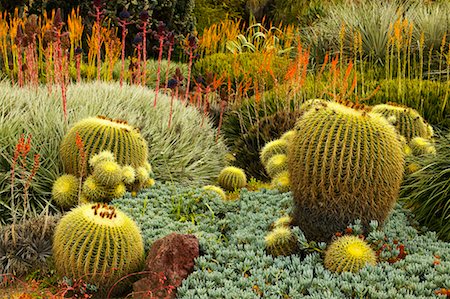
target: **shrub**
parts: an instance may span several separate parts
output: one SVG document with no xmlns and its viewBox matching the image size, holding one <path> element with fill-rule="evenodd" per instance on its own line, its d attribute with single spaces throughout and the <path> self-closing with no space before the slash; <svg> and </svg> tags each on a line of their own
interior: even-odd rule
<svg viewBox="0 0 450 299">
<path fill-rule="evenodd" d="M 450 214 L 450 133 L 438 139 L 436 143 L 436 155 L 428 155 L 419 157 L 414 160 L 419 169 L 406 177 L 401 189 L 400 193 L 402 200 L 406 201 L 407 207 L 411 209 L 415 215 L 415 219 L 421 224 L 436 232 L 442 240 L 450 241 L 450 222 L 448 221 Z"/>
<path fill-rule="evenodd" d="M 119 84 L 94 83 L 69 85 L 67 105 L 68 104 L 69 117 L 67 125 L 64 120 L 61 105 L 60 94 L 57 90 L 49 94 L 45 86 L 36 90 L 15 88 L 6 83 L 0 83 L 0 111 L 0 197 L 3 204 L 8 206 L 10 194 L 10 167 L 16 141 L 22 132 L 30 133 L 33 137 L 32 146 L 37 148 L 41 158 L 41 166 L 30 188 L 30 203 L 38 209 L 44 207 L 49 198 L 53 182 L 63 174 L 59 154 L 60 142 L 70 126 L 81 119 L 98 115 L 107 115 L 113 118 L 125 119 L 141 129 L 141 133 L 149 145 L 149 159 L 154 168 L 155 176 L 161 181 L 175 181 L 192 184 L 201 184 L 212 182 L 225 164 L 226 149 L 221 139 L 216 143 L 214 133 L 208 121 L 202 125 L 202 116 L 196 109 L 182 105 L 179 101 L 174 102 L 172 125 L 168 129 L 170 98 L 161 95 L 156 109 L 152 108 L 154 93 L 146 88 L 134 86 L 124 86 L 120 88 Z M 20 190 L 16 190 L 16 196 L 20 196 Z M 8 216 L 4 214 L 3 221 L 7 220 Z M 27 164 L 32 165 L 31 159 Z"/>
<path fill-rule="evenodd" d="M 354 220 L 360 219 L 366 229 L 371 220 L 384 221 L 396 202 L 404 170 L 404 157 L 398 135 L 393 127 L 380 114 L 368 114 L 363 110 L 356 110 L 337 103 L 330 102 L 307 112 L 299 119 L 295 127 L 296 133 L 289 147 L 288 158 L 289 175 L 291 180 L 291 189 L 294 195 L 294 224 L 300 227 L 307 238 L 317 241 L 329 240 L 335 232 L 342 231 Z"/>
<path fill-rule="evenodd" d="M 241 191 L 240 200 L 234 201 L 222 201 L 198 188 L 188 188 L 173 184 L 156 184 L 155 188 L 143 191 L 134 199 L 128 196 L 112 202 L 133 218 L 141 228 L 147 251 L 154 241 L 173 232 L 195 234 L 199 240 L 202 255 L 195 260 L 195 269 L 177 290 L 177 297 L 182 299 L 195 298 L 272 298 L 353 298 L 431 298 L 436 296 L 434 292 L 443 288 L 450 288 L 450 279 L 449 262 L 450 248 L 448 243 L 437 240 L 433 232 L 420 233 L 409 221 L 411 215 L 398 204 L 381 229 L 372 231 L 366 238 L 370 243 L 385 242 L 385 238 L 394 241 L 403 243 L 408 254 L 405 259 L 393 264 L 386 262 L 380 263 L 375 266 L 366 267 L 355 273 L 334 274 L 324 268 L 322 255 L 315 250 L 303 256 L 299 255 L 272 257 L 266 253 L 264 238 L 271 223 L 289 212 L 292 200 L 290 193 L 280 193 L 275 190 L 265 190 L 258 192 Z M 191 202 L 191 215 L 197 215 L 195 223 L 190 221 L 174 221 L 173 208 L 178 206 L 182 207 Z M 299 244 L 305 241 L 303 234 L 294 227 L 292 232 L 299 237 Z M 439 262 L 434 255 L 440 255 Z"/>
<path fill-rule="evenodd" d="M 140 270 L 144 257 L 144 247 L 139 228 L 129 217 L 119 210 L 105 204 L 85 204 L 74 209 L 62 217 L 55 230 L 53 246 L 53 253 L 57 272 L 62 276 L 78 279 L 83 278 L 86 282 L 100 286 L 100 292 L 104 294 L 121 278 L 126 275 Z"/>
</svg>

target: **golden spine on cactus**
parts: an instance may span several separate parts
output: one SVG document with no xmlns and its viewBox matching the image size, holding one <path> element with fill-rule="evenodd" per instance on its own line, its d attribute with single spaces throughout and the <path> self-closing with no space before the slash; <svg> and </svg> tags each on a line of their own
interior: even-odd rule
<svg viewBox="0 0 450 299">
<path fill-rule="evenodd" d="M 435 148 L 428 139 L 423 138 L 419 137 L 416 137 L 411 140 L 410 145 L 413 155 L 419 156 L 422 155 L 432 155 L 436 154 L 436 150 Z"/>
<path fill-rule="evenodd" d="M 218 177 L 218 182 L 221 187 L 226 190 L 231 191 L 245 187 L 247 185 L 247 181 L 245 173 L 242 169 L 237 167 L 229 166 L 230 167 L 225 167 L 220 173 Z"/>
<path fill-rule="evenodd" d="M 101 151 L 101 152 L 92 156 L 89 160 L 89 164 L 91 168 L 93 168 L 101 162 L 108 161 L 115 161 L 115 158 L 112 152 L 108 151 Z"/>
<path fill-rule="evenodd" d="M 74 209 L 65 215 L 56 227 L 53 245 L 53 255 L 57 272 L 62 276 L 66 276 L 70 278 L 82 278 L 86 282 L 97 285 L 101 290 L 101 294 L 108 290 L 114 283 L 124 276 L 139 270 L 144 256 L 144 244 L 138 227 L 129 217 L 119 210 L 105 204 L 85 204 Z"/>
<path fill-rule="evenodd" d="M 365 266 L 368 265 L 376 265 L 376 256 L 374 250 L 363 240 L 355 236 L 343 236 L 334 241 L 328 248 L 325 253 L 324 263 L 326 268 L 331 271 L 339 273 L 344 272 L 357 272 Z"/>
<path fill-rule="evenodd" d="M 79 151 L 76 144 L 76 134 L 78 133 L 84 144 L 84 151 L 86 152 L 87 160 L 95 164 L 95 160 L 91 161 L 91 157 L 103 151 L 108 151 L 112 153 L 115 158 L 117 163 L 122 166 L 130 165 L 136 168 L 144 165 L 148 159 L 148 147 L 146 142 L 137 129 L 129 125 L 122 121 L 118 121 L 102 117 L 84 119 L 73 125 L 69 131 L 64 137 L 61 143 L 60 149 L 60 153 L 64 168 L 66 173 L 76 175 L 79 173 L 80 158 Z M 87 165 L 84 174 L 90 174 Z"/>
<path fill-rule="evenodd" d="M 278 189 L 281 192 L 286 192 L 290 191 L 290 182 L 289 175 L 288 171 L 282 171 L 273 178 L 271 182 L 272 188 Z"/>
<path fill-rule="evenodd" d="M 274 227 L 289 227 L 291 225 L 292 221 L 292 217 L 288 215 L 285 215 L 285 216 L 278 218 L 274 223 Z"/>
<path fill-rule="evenodd" d="M 287 165 L 287 156 L 284 154 L 276 154 L 269 159 L 265 167 L 268 174 L 271 178 L 273 178 L 279 174 L 285 171 L 287 171 L 288 166 Z"/>
<path fill-rule="evenodd" d="M 109 186 L 114 186 L 123 180 L 123 175 L 122 168 L 119 164 L 114 161 L 102 161 L 95 165 L 93 169 L 92 175 L 98 183 L 106 187 Z"/>
<path fill-rule="evenodd" d="M 403 174 L 404 158 L 400 141 L 394 127 L 378 114 L 370 114 L 363 110 L 356 110 L 337 103 L 331 103 L 311 109 L 298 120 L 295 128 L 296 134 L 290 146 L 288 157 L 289 174 L 294 200 L 294 224 L 301 228 L 308 240 L 328 241 L 336 231 L 342 231 L 351 223 L 359 218 L 363 225 L 367 229 L 371 220 L 378 220 L 381 224 L 386 218 L 396 202 Z"/>
<path fill-rule="evenodd" d="M 221 188 L 217 186 L 211 185 L 206 185 L 205 187 L 204 185 L 202 189 L 208 192 L 211 192 L 217 195 L 223 200 L 227 200 L 227 196 L 224 190 Z"/>
<path fill-rule="evenodd" d="M 293 254 L 298 248 L 297 240 L 290 227 L 286 226 L 280 226 L 275 228 L 265 236 L 265 241 L 266 249 L 268 253 L 274 256 L 287 256 Z"/>
<path fill-rule="evenodd" d="M 129 184 L 135 183 L 134 182 L 136 177 L 136 173 L 135 169 L 131 166 L 127 165 L 129 166 L 126 166 L 122 167 L 122 176 L 124 183 Z"/>
<path fill-rule="evenodd" d="M 77 204 L 78 200 L 79 183 L 80 183 L 79 179 L 72 175 L 63 175 L 54 182 L 52 190 L 52 197 L 56 204 L 61 207 L 65 209 L 71 208 Z"/>
<path fill-rule="evenodd" d="M 288 148 L 288 143 L 286 139 L 277 139 L 270 142 L 269 142 L 261 149 L 260 154 L 261 163 L 265 166 L 268 163 L 269 159 L 278 154 L 287 154 Z"/>
<path fill-rule="evenodd" d="M 404 106 L 397 104 L 390 103 L 386 104 L 382 104 L 374 106 L 371 113 L 377 113 L 383 115 L 387 119 L 395 126 L 399 133 L 401 135 L 405 137 L 408 143 L 415 137 L 431 138 L 433 134 L 433 130 L 425 121 L 420 115 L 417 111 L 409 107 Z"/>
<path fill-rule="evenodd" d="M 82 195 L 87 199 L 92 202 L 108 202 L 115 198 L 119 198 L 124 196 L 126 191 L 125 183 L 120 182 L 113 186 L 106 186 L 101 184 L 96 180 L 94 176 L 88 176 L 86 180 L 84 181 L 82 189 Z"/>
</svg>

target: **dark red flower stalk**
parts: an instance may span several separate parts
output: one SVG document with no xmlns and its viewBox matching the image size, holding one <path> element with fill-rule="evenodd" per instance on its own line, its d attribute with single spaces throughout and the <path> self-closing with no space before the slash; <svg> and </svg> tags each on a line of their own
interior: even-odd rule
<svg viewBox="0 0 450 299">
<path fill-rule="evenodd" d="M 81 66 L 82 52 L 83 52 L 81 48 L 79 47 L 78 46 L 75 50 L 76 63 L 77 77 L 77 81 L 78 83 L 81 82 Z"/>
<path fill-rule="evenodd" d="M 123 84 L 123 80 L 125 67 L 125 50 L 126 36 L 128 32 L 126 27 L 131 23 L 129 21 L 128 23 L 129 16 L 130 18 L 130 13 L 124 8 L 122 12 L 119 15 L 119 24 L 122 29 L 122 42 L 121 47 L 122 45 L 121 54 L 121 63 L 120 82 L 120 86 L 124 85 Z"/>
<path fill-rule="evenodd" d="M 147 28 L 149 19 L 149 15 L 148 11 L 145 10 L 140 13 L 140 19 L 142 22 L 142 26 L 141 26 L 143 38 L 143 73 L 142 75 L 144 79 L 142 84 L 146 85 L 147 81 L 147 77 L 146 73 L 147 69 L 147 39 L 146 41 L 147 33 Z"/>
<path fill-rule="evenodd" d="M 18 83 L 19 87 L 23 87 L 24 82 L 23 73 L 23 65 L 22 48 L 24 44 L 24 40 L 25 36 L 24 36 L 22 27 L 20 24 L 17 29 L 17 33 L 16 35 L 15 42 L 17 46 L 19 51 L 18 56 Z"/>
<path fill-rule="evenodd" d="M 197 39 L 194 35 L 190 35 L 187 42 L 186 49 L 187 53 L 189 57 L 188 70 L 187 84 L 186 86 L 185 101 L 188 99 L 190 83 L 190 79 L 191 75 L 194 53 L 197 48 Z"/>
<path fill-rule="evenodd" d="M 93 1 L 95 12 L 96 23 L 97 31 L 97 80 L 100 80 L 101 62 L 101 21 L 103 13 L 104 12 L 102 8 L 102 0 L 95 0 Z"/>
<path fill-rule="evenodd" d="M 138 84 L 142 84 L 142 79 L 141 62 L 142 42 L 143 40 L 142 35 L 141 33 L 137 33 L 133 41 L 133 43 L 136 49 L 137 53 L 137 76 L 136 81 Z"/>
<path fill-rule="evenodd" d="M 171 98 L 171 103 L 170 107 L 169 118 L 168 126 L 170 129 L 172 119 L 173 111 L 173 104 L 174 98 L 178 99 L 179 87 L 184 79 L 184 77 L 181 72 L 182 71 L 178 68 L 177 67 L 174 77 L 170 79 L 167 85 L 172 91 Z M 175 90 L 175 96 L 174 93 L 174 88 Z"/>
<path fill-rule="evenodd" d="M 157 30 L 154 34 L 155 39 L 159 40 L 159 44 L 158 51 L 159 51 L 158 58 L 158 62 L 157 75 L 155 91 L 154 107 L 156 107 L 157 99 L 158 98 L 160 81 L 161 75 L 160 77 L 161 69 L 161 62 L 162 58 L 164 41 L 166 37 L 166 28 L 164 23 L 160 21 L 158 24 Z"/>
<path fill-rule="evenodd" d="M 218 127 L 218 131 L 216 137 L 216 142 L 217 144 L 218 140 L 221 130 L 221 128 L 223 120 L 223 116 L 225 109 L 226 108 L 228 104 L 229 96 L 223 88 L 220 93 L 221 102 L 220 103 L 220 114 Z"/>
<path fill-rule="evenodd" d="M 175 36 L 173 31 L 172 31 L 167 34 L 168 51 L 167 66 L 166 71 L 165 88 L 166 90 L 168 86 L 170 67 L 171 57 L 171 53 L 172 53 L 175 40 Z"/>
</svg>

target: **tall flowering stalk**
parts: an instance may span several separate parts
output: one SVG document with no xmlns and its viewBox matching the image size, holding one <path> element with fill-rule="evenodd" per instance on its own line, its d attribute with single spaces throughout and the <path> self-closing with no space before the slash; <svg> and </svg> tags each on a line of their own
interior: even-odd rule
<svg viewBox="0 0 450 299">
<path fill-rule="evenodd" d="M 147 73 L 146 75 L 147 67 L 147 37 L 148 31 L 147 29 L 149 21 L 149 14 L 147 10 L 145 10 L 140 13 L 140 19 L 142 23 L 143 24 L 139 27 L 142 31 L 143 45 L 143 54 L 142 52 L 143 58 L 143 71 L 142 75 L 144 79 L 142 84 L 146 85 L 147 81 Z"/>
<path fill-rule="evenodd" d="M 170 69 L 171 55 L 175 41 L 175 35 L 173 31 L 172 31 L 167 34 L 167 39 L 166 44 L 168 45 L 167 60 L 166 76 L 165 83 L 165 89 L 169 88 L 168 87 L 169 75 Z"/>
<path fill-rule="evenodd" d="M 81 64 L 82 54 L 83 52 L 81 48 L 79 47 L 77 47 L 74 52 L 76 63 L 77 81 L 78 83 L 81 82 Z"/>
<path fill-rule="evenodd" d="M 104 11 L 102 8 L 102 0 L 94 0 L 93 3 L 95 11 L 96 25 L 97 30 L 96 35 L 97 49 L 97 78 L 98 82 L 100 80 L 101 62 L 101 46 L 102 42 L 101 35 L 101 22 Z"/>
<path fill-rule="evenodd" d="M 33 87 L 37 88 L 39 84 L 39 70 L 36 43 L 37 45 L 37 36 L 40 35 L 40 28 L 38 25 L 38 19 L 36 15 L 30 15 L 27 20 L 24 27 L 25 42 L 24 47 L 25 47 L 26 67 L 26 72 L 28 80 Z"/>
<path fill-rule="evenodd" d="M 143 40 L 142 35 L 141 33 L 137 33 L 133 41 L 133 44 L 136 49 L 137 53 L 137 61 L 135 66 L 132 67 L 136 68 L 137 66 L 137 71 L 135 83 L 136 81 L 138 84 L 142 84 L 142 79 L 141 62 L 142 44 Z"/>
<path fill-rule="evenodd" d="M 171 90 L 171 102 L 170 106 L 169 119 L 168 126 L 170 129 L 171 125 L 173 112 L 173 108 L 174 96 L 176 99 L 178 98 L 179 88 L 184 79 L 184 77 L 181 72 L 182 71 L 178 68 L 177 67 L 174 77 L 170 79 L 167 85 Z"/>
<path fill-rule="evenodd" d="M 18 63 L 18 83 L 19 87 L 23 87 L 24 82 L 23 73 L 23 63 L 22 48 L 24 44 L 25 40 L 25 37 L 21 25 L 19 25 L 17 29 L 17 34 L 15 38 L 15 43 L 18 48 L 18 55 L 17 59 Z"/>
<path fill-rule="evenodd" d="M 155 91 L 154 106 L 155 108 L 156 106 L 157 100 L 159 92 L 160 79 L 161 67 L 161 61 L 162 59 L 164 42 L 167 35 L 166 28 L 165 24 L 164 23 L 160 21 L 158 24 L 156 33 L 155 31 L 154 34 L 154 38 L 158 40 L 159 44 L 158 51 L 158 62 L 157 75 Z"/>
<path fill-rule="evenodd" d="M 79 180 L 78 197 L 79 201 L 81 197 L 82 185 L 83 179 L 85 174 L 84 171 L 86 167 L 87 158 L 86 153 L 84 147 L 84 143 L 81 137 L 77 131 L 76 134 L 76 145 L 79 152 L 80 158 L 80 165 L 78 165 L 79 169 Z"/>
<path fill-rule="evenodd" d="M 121 39 L 121 62 L 120 83 L 121 88 L 123 84 L 123 83 L 125 67 L 125 48 L 126 36 L 128 32 L 127 27 L 130 23 L 128 20 L 130 17 L 130 13 L 124 8 L 122 12 L 119 15 L 119 26 L 120 26 L 122 30 Z"/>
<path fill-rule="evenodd" d="M 192 66 L 194 57 L 194 53 L 198 46 L 198 42 L 197 38 L 193 35 L 190 35 L 187 40 L 187 43 L 185 44 L 187 53 L 189 58 L 188 68 L 188 72 L 186 89 L 185 96 L 184 100 L 186 101 L 188 99 L 190 83 L 190 79 L 192 70 Z"/>
</svg>

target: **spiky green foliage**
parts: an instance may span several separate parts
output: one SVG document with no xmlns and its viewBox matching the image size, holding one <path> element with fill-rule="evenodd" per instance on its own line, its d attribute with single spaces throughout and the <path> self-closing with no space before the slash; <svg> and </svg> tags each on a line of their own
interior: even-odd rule
<svg viewBox="0 0 450 299">
<path fill-rule="evenodd" d="M 77 204 L 78 200 L 79 186 L 80 182 L 79 179 L 72 175 L 63 175 L 56 180 L 53 186 L 52 191 L 52 198 L 56 203 L 60 207 L 67 209 L 72 207 Z"/>
<path fill-rule="evenodd" d="M 450 222 L 448 221 L 450 217 L 450 133 L 438 139 L 436 145 L 436 155 L 427 155 L 413 159 L 413 163 L 417 166 L 414 172 L 406 177 L 401 189 L 400 193 L 402 200 L 406 201 L 408 206 L 414 213 L 416 218 L 422 225 L 426 226 L 431 230 L 436 231 L 439 237 L 444 240 L 450 241 Z"/>
<path fill-rule="evenodd" d="M 410 143 L 410 147 L 412 151 L 413 155 L 419 156 L 422 155 L 429 155 L 436 154 L 436 149 L 428 139 L 420 137 L 414 137 L 411 141 Z"/>
<path fill-rule="evenodd" d="M 74 209 L 63 217 L 58 224 L 55 231 L 53 246 L 53 253 L 56 270 L 60 275 L 72 278 L 81 278 L 85 281 L 99 286 L 101 290 L 106 291 L 120 278 L 125 275 L 139 270 L 141 266 L 144 256 L 143 240 L 139 229 L 134 221 L 121 211 L 105 204 L 85 204 Z"/>
<path fill-rule="evenodd" d="M 68 87 L 67 101 L 69 118 L 66 123 L 62 111 L 61 94 L 56 90 L 49 94 L 47 87 L 40 87 L 36 90 L 24 88 L 20 89 L 4 81 L 0 86 L 0 169 L 0 211 L 2 221 L 9 221 L 10 183 L 10 169 L 16 143 L 21 133 L 32 133 L 32 146 L 41 156 L 41 164 L 35 179 L 31 182 L 29 201 L 31 208 L 37 210 L 43 209 L 49 200 L 53 183 L 59 177 L 64 174 L 60 160 L 59 151 L 61 140 L 71 126 L 82 119 L 99 115 L 106 115 L 115 119 L 126 119 L 129 123 L 141 128 L 141 134 L 149 144 L 149 159 L 158 180 L 180 182 L 199 185 L 212 182 L 225 164 L 226 149 L 220 136 L 216 144 L 215 132 L 207 120 L 202 127 L 202 115 L 194 107 L 187 107 L 178 101 L 174 101 L 172 125 L 168 128 L 170 105 L 170 98 L 161 94 L 158 98 L 157 107 L 151 109 L 150 99 L 154 99 L 154 92 L 143 87 L 126 85 L 120 88 L 119 84 L 94 83 L 84 84 L 73 84 Z M 22 198 L 22 190 L 15 188 L 15 198 Z M 26 164 L 33 165 L 31 157 Z M 35 121 L 38 114 L 40 121 Z"/>
<path fill-rule="evenodd" d="M 96 154 L 106 150 L 112 152 L 118 164 L 122 165 L 131 165 L 134 167 L 140 167 L 148 160 L 148 145 L 137 129 L 120 120 L 107 119 L 102 117 L 84 119 L 74 124 L 62 140 L 61 145 L 60 152 L 65 172 L 71 174 L 78 175 L 80 171 L 81 160 L 78 148 L 76 142 L 76 135 L 78 134 L 83 142 L 85 152 L 88 160 Z M 120 170 L 118 165 L 110 174 L 116 174 L 115 177 L 120 178 Z M 106 184 L 109 178 L 102 172 Z M 82 173 L 89 173 L 87 166 Z M 109 161 L 107 165 L 111 168 L 113 162 Z M 104 170 L 105 167 L 97 167 L 98 170 Z"/>
<path fill-rule="evenodd" d="M 245 172 L 243 169 L 236 167 L 230 166 L 223 169 L 222 169 L 220 173 L 219 172 L 218 181 L 219 185 L 226 190 L 231 191 L 242 188 L 247 184 L 247 180 Z"/>
<path fill-rule="evenodd" d="M 13 225 L 0 226 L 0 274 L 13 274 L 19 277 L 28 274 L 34 270 L 49 268 L 48 259 L 52 254 L 52 238 L 55 227 L 59 217 L 57 216 L 51 216 L 41 215 Z"/>
<path fill-rule="evenodd" d="M 223 200 L 227 200 L 227 196 L 224 190 L 221 188 L 217 186 L 211 185 L 207 185 L 203 187 L 203 190 L 210 192 L 211 192 L 217 195 Z"/>
<path fill-rule="evenodd" d="M 260 158 L 263 165 L 267 165 L 268 162 L 273 156 L 281 154 L 282 155 L 286 155 L 288 150 L 288 141 L 284 139 L 280 138 L 267 143 L 261 150 L 260 153 Z"/>
<path fill-rule="evenodd" d="M 382 115 L 392 123 L 396 128 L 400 134 L 406 138 L 406 142 L 409 143 L 414 137 L 431 138 L 433 133 L 429 128 L 427 124 L 417 111 L 413 109 L 408 107 L 390 104 L 381 104 L 373 107 L 372 113 L 378 113 Z"/>
<path fill-rule="evenodd" d="M 272 187 L 279 190 L 281 192 L 286 192 L 290 191 L 290 185 L 289 172 L 287 171 L 283 171 L 279 173 L 272 179 L 271 184 Z"/>
<path fill-rule="evenodd" d="M 155 187 L 144 191 L 134 198 L 128 196 L 122 199 L 114 200 L 113 204 L 131 216 L 142 229 L 146 251 L 153 242 L 173 232 L 194 234 L 199 240 L 203 254 L 195 260 L 195 269 L 177 290 L 177 298 L 184 299 L 194 298 L 215 299 L 256 298 L 356 298 L 432 298 L 436 296 L 435 291 L 443 287 L 450 288 L 450 247 L 448 243 L 437 240 L 435 233 L 418 231 L 416 226 L 410 222 L 412 217 L 409 212 L 398 205 L 382 227 L 372 226 L 366 240 L 372 244 L 381 243 L 380 247 L 388 239 L 391 245 L 393 241 L 404 244 L 408 254 L 405 259 L 393 264 L 385 262 L 365 268 L 356 273 L 345 273 L 335 275 L 324 268 L 322 255 L 317 250 L 301 255 L 271 257 L 266 253 L 264 238 L 270 225 L 280 217 L 289 213 L 292 202 L 291 193 L 280 193 L 276 190 L 265 190 L 261 192 L 250 192 L 245 189 L 241 190 L 239 201 L 223 201 L 199 188 L 192 188 L 175 184 L 163 184 L 157 183 Z M 293 232 L 298 238 L 300 248 L 307 241 L 302 233 L 294 227 Z M 178 218 L 177 213 L 185 207 L 189 207 L 189 222 L 182 217 Z M 437 253 L 441 257 L 439 265 L 432 265 Z M 326 244 L 321 244 L 319 249 L 325 249 Z M 394 250 L 391 255 L 395 256 L 399 253 Z M 261 295 L 256 294 L 256 285 Z"/>
<path fill-rule="evenodd" d="M 367 265 L 376 265 L 376 258 L 374 250 L 369 245 L 369 244 L 358 237 L 354 236 L 343 236 L 334 241 L 328 248 L 325 254 L 324 264 L 327 269 L 333 272 L 341 273 L 342 272 L 357 272 Z"/>
<path fill-rule="evenodd" d="M 267 161 L 266 170 L 270 177 L 274 178 L 275 177 L 279 174 L 285 171 L 287 171 L 288 167 L 287 162 L 287 156 L 284 154 L 277 154 L 273 156 Z"/>
<path fill-rule="evenodd" d="M 268 253 L 274 256 L 287 256 L 293 254 L 297 249 L 298 244 L 295 236 L 292 232 L 290 226 L 280 226 L 275 228 L 270 232 L 269 232 L 265 238 L 266 249 Z"/>
<path fill-rule="evenodd" d="M 328 103 L 304 113 L 295 126 L 296 134 L 289 148 L 288 163 L 292 190 L 294 194 L 294 224 L 299 226 L 310 240 L 329 240 L 334 233 L 343 230 L 356 219 L 361 219 L 366 228 L 372 219 L 382 223 L 388 215 L 397 199 L 403 173 L 404 161 L 401 144 L 394 128 L 381 116 L 377 114 L 370 115 L 365 111 L 352 109 L 337 103 Z"/>
</svg>

